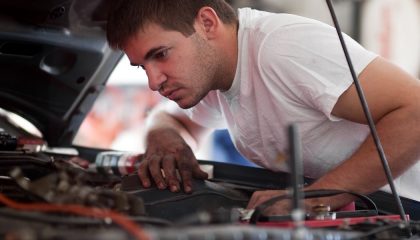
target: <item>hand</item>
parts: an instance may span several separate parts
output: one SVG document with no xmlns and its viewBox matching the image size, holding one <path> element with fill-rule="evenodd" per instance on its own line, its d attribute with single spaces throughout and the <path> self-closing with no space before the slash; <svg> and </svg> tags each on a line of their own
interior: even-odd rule
<svg viewBox="0 0 420 240">
<path fill-rule="evenodd" d="M 347 194 L 340 194 L 332 196 L 313 198 L 307 198 L 304 202 L 304 206 L 306 213 L 312 214 L 315 207 L 323 206 L 327 206 L 331 209 L 335 210 L 344 207 L 350 207 L 352 206 L 347 204 L 354 202 L 355 197 L 351 195 Z M 254 192 L 248 204 L 247 209 L 255 209 L 256 207 L 272 198 L 288 194 L 286 190 L 268 190 L 264 191 L 258 191 Z M 265 209 L 262 213 L 265 215 L 283 215 L 290 214 L 291 210 L 291 198 L 285 198 L 284 200 L 280 200 L 271 206 Z M 307 188 L 306 190 L 312 190 Z"/>
<path fill-rule="evenodd" d="M 167 129 L 149 133 L 147 140 L 147 148 L 142 161 L 140 164 L 138 173 L 143 186 L 146 187 L 151 187 L 151 178 L 159 189 L 165 189 L 169 186 L 170 191 L 177 192 L 180 190 L 180 185 L 182 182 L 184 191 L 188 193 L 192 191 L 192 177 L 203 179 L 205 179 L 209 176 L 199 168 L 199 165 L 191 149 L 177 132 Z M 179 175 L 178 175 L 176 170 L 178 170 Z"/>
<path fill-rule="evenodd" d="M 253 209 L 257 207 L 257 206 L 274 197 L 275 197 L 287 194 L 287 191 L 283 190 L 266 190 L 264 191 L 258 191 L 254 192 L 248 204 L 247 209 Z M 282 200 L 277 202 L 270 207 L 269 207 L 264 211 L 264 215 L 284 215 L 289 213 L 290 211 L 290 201 L 287 197 L 285 200 Z"/>
</svg>

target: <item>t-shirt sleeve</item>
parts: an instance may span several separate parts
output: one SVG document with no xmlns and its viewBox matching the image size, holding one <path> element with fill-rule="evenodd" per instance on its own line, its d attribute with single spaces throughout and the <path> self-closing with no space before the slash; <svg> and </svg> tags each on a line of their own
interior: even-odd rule
<svg viewBox="0 0 420 240">
<path fill-rule="evenodd" d="M 296 23 L 280 27 L 270 32 L 263 38 L 258 58 L 260 70 L 264 76 L 264 79 L 270 79 L 266 83 L 270 89 L 277 90 L 287 94 L 290 100 L 294 102 L 317 110 L 321 112 L 331 120 L 338 120 L 338 118 L 331 115 L 332 110 L 338 99 L 343 92 L 348 89 L 353 82 L 349 68 L 335 29 L 329 25 L 314 21 L 315 22 Z M 359 75 L 363 70 L 377 55 L 365 49 L 359 44 L 348 36 L 344 34 L 345 40 L 356 74 Z"/>
</svg>

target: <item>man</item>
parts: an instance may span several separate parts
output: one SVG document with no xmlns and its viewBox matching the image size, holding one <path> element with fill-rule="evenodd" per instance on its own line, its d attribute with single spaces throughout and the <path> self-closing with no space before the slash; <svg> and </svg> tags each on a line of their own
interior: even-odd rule
<svg viewBox="0 0 420 240">
<path fill-rule="evenodd" d="M 222 0 L 127 0 L 118 2 L 113 9 L 108 22 L 108 39 L 111 46 L 123 50 L 134 66 L 140 66 L 146 70 L 150 88 L 178 104 L 183 109 L 161 108 L 150 116 L 146 138 L 147 149 L 139 169 L 139 176 L 143 185 L 148 188 L 153 180 L 160 189 L 168 188 L 173 191 L 183 190 L 190 193 L 192 177 L 205 179 L 208 175 L 201 170 L 188 143 L 195 142 L 210 129 L 228 128 L 236 147 L 245 157 L 261 166 L 277 171 L 286 169 L 276 161 L 279 155 L 288 154 L 286 128 L 291 123 L 296 123 L 300 131 L 305 176 L 319 179 L 305 189 L 340 189 L 369 194 L 387 184 L 375 146 L 369 133 L 364 114 L 334 28 L 313 20 L 286 14 L 276 14 L 247 9 L 240 9 L 237 16 L 232 8 Z M 384 147 L 394 177 L 399 177 L 395 184 L 402 195 L 420 201 L 420 193 L 416 187 L 420 170 L 417 161 L 420 151 L 416 144 L 420 139 L 420 83 L 416 79 L 382 58 L 364 49 L 347 36 L 346 42 Z M 353 200 L 348 195 L 306 201 L 307 208 L 326 202 L 334 209 L 344 205 Z M 247 206 L 251 208 L 282 192 L 277 190 L 255 192 Z M 284 213 L 284 203 L 279 203 L 270 208 L 269 214 Z M 177 178 L 176 169 L 181 179 Z"/>
</svg>

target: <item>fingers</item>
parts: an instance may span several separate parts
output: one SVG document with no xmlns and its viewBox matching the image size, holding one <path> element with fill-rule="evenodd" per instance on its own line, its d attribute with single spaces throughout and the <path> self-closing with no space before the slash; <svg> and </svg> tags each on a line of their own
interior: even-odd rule
<svg viewBox="0 0 420 240">
<path fill-rule="evenodd" d="M 142 183 L 143 187 L 147 188 L 151 186 L 151 180 L 152 178 L 158 189 L 165 189 L 167 186 L 166 182 L 161 170 L 161 161 L 162 161 L 161 157 L 160 157 L 156 155 L 146 158 L 141 162 L 139 167 L 138 174 Z"/>
<path fill-rule="evenodd" d="M 151 186 L 150 176 L 149 173 L 148 166 L 148 162 L 145 160 L 143 160 L 140 164 L 138 170 L 138 175 L 139 177 L 143 187 L 148 188 Z"/>
<path fill-rule="evenodd" d="M 179 172 L 183 182 L 184 191 L 188 193 L 192 192 L 192 178 L 204 179 L 208 179 L 208 175 L 206 172 L 202 171 L 196 159 L 192 153 L 189 157 L 184 157 L 183 160 L 178 163 L 178 166 Z"/>
<path fill-rule="evenodd" d="M 253 209 L 264 202 L 276 196 L 278 196 L 285 192 L 278 190 L 268 190 L 266 191 L 257 191 L 253 193 L 249 202 L 248 201 L 247 209 Z"/>
<path fill-rule="evenodd" d="M 180 162 L 178 165 L 178 169 L 183 183 L 183 187 L 185 192 L 188 193 L 192 192 L 192 172 L 190 164 L 184 161 L 185 162 Z"/>
<path fill-rule="evenodd" d="M 192 191 L 192 173 L 193 169 L 198 173 L 195 174 L 201 178 L 206 178 L 207 174 L 199 169 L 198 165 L 193 168 L 192 165 L 193 160 L 182 157 L 178 160 L 174 155 L 170 155 L 170 154 L 163 157 L 163 158 L 157 155 L 154 155 L 144 159 L 140 165 L 138 173 L 143 186 L 144 187 L 151 187 L 151 180 L 153 180 L 156 185 L 159 189 L 166 189 L 169 185 L 169 190 L 173 192 L 177 192 L 181 189 L 180 186 L 180 181 L 184 182 L 183 183 L 183 187 L 184 191 L 188 193 Z M 179 172 L 179 178 L 177 172 L 177 168 Z"/>
<path fill-rule="evenodd" d="M 284 194 L 288 194 L 284 191 L 280 190 L 268 190 L 266 191 L 258 191 L 254 192 L 248 204 L 247 209 L 254 209 L 263 203 L 274 197 L 280 196 Z M 289 205 L 289 201 L 279 201 L 264 210 L 264 214 L 271 215 L 280 215 L 287 214 L 289 211 L 290 206 Z"/>
<path fill-rule="evenodd" d="M 192 173 L 195 178 L 202 179 L 207 179 L 208 177 L 208 173 L 205 172 L 201 170 L 200 166 L 197 164 L 196 164 L 193 169 Z"/>
<path fill-rule="evenodd" d="M 156 155 L 155 155 L 149 158 L 149 171 L 157 187 L 157 188 L 162 189 L 160 190 L 166 189 L 167 186 L 164 178 L 162 174 L 161 167 L 161 163 L 162 159 L 160 156 Z"/>
<path fill-rule="evenodd" d="M 150 187 L 153 181 L 159 189 L 166 189 L 168 186 L 170 191 L 177 192 L 181 190 L 181 180 L 183 190 L 187 193 L 192 192 L 192 177 L 203 179 L 208 178 L 208 174 L 200 169 L 199 165 L 194 155 L 189 147 L 185 147 L 180 151 L 173 153 L 147 153 L 140 164 L 138 173 L 143 186 L 146 187 Z"/>
<path fill-rule="evenodd" d="M 174 192 L 178 192 L 180 188 L 179 184 L 179 180 L 177 174 L 176 175 L 175 159 L 173 156 L 169 155 L 167 156 L 165 156 L 162 163 L 162 167 L 165 174 L 165 176 L 166 182 L 169 187 L 170 191 Z"/>
<path fill-rule="evenodd" d="M 264 193 L 263 191 L 257 191 L 253 193 L 250 200 L 249 201 L 247 207 L 247 209 L 253 209 L 255 208 L 267 199 L 268 199 Z"/>
</svg>

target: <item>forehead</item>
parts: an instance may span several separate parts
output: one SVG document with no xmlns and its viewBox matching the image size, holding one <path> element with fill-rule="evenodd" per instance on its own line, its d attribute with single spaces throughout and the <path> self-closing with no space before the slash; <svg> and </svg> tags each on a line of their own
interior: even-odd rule
<svg viewBox="0 0 420 240">
<path fill-rule="evenodd" d="M 176 42 L 186 38 L 183 34 L 177 31 L 163 29 L 160 25 L 153 23 L 148 23 L 134 35 L 128 39 L 126 43 L 122 49 L 132 61 L 131 57 L 137 59 L 142 58 L 152 49 L 160 47 L 168 47 L 174 45 Z"/>
</svg>

